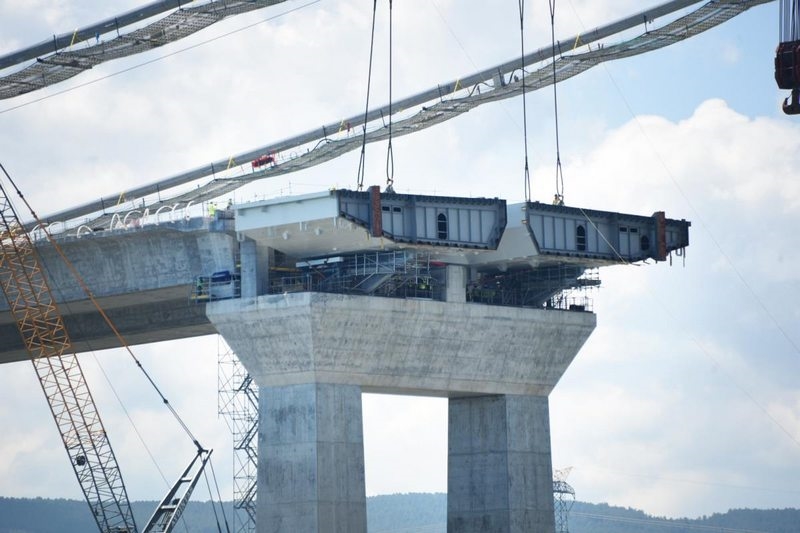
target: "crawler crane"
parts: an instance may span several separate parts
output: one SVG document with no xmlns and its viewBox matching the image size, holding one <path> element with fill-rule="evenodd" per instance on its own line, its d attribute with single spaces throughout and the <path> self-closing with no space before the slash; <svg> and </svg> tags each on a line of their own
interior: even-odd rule
<svg viewBox="0 0 800 533">
<path fill-rule="evenodd" d="M 37 251 L 11 202 L 6 187 L 0 181 L 0 285 L 30 357 L 78 481 L 101 533 L 138 533 L 118 464 L 77 357 L 73 349 L 63 319 L 44 274 Z M 174 528 L 212 452 L 204 449 L 195 441 L 197 454 L 157 508 L 142 533 L 167 533 Z M 4 167 L 0 167 L 17 195 L 27 204 Z M 59 246 L 51 239 L 53 246 Z"/>
</svg>

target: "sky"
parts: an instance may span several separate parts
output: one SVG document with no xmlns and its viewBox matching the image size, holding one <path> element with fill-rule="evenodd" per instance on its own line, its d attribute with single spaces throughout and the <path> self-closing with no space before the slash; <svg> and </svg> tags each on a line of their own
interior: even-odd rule
<svg viewBox="0 0 800 533">
<path fill-rule="evenodd" d="M 602 286 L 593 296 L 598 326 L 550 396 L 553 468 L 571 468 L 568 479 L 579 500 L 638 508 L 655 515 L 696 517 L 735 508 L 800 508 L 800 274 L 797 236 L 800 225 L 800 120 L 779 111 L 783 95 L 773 80 L 773 58 L 778 39 L 778 6 L 776 2 L 753 9 L 716 29 L 659 51 L 599 66 L 558 85 L 559 141 L 567 205 L 648 215 L 658 210 L 692 223 L 688 253 L 668 263 L 611 267 L 601 270 Z M 372 2 L 321 0 L 312 3 L 292 2 L 226 20 L 190 38 L 143 55 L 107 63 L 61 85 L 0 103 L 0 159 L 39 214 L 48 214 L 167 177 L 364 112 Z M 409 193 L 498 197 L 522 201 L 525 148 L 521 97 L 476 108 L 460 118 L 393 141 L 395 189 Z M 520 56 L 518 2 L 430 0 L 393 3 L 393 96 L 400 98 Z M 161 498 L 166 485 L 147 453 L 148 448 L 170 483 L 192 456 L 192 447 L 124 352 L 112 350 L 80 355 L 133 500 Z M 363 404 L 367 494 L 446 491 L 447 402 L 441 399 L 365 395 Z M 0 367 L 0 496 L 80 499 L 81 495 L 29 362 Z M 134 347 L 135 353 L 204 446 L 214 448 L 215 470 L 224 498 L 231 498 L 231 436 L 217 412 L 217 336 Z M 0 0 L 0 53 L 12 51 L 143 4 L 133 0 Z M 534 200 L 549 202 L 555 191 L 555 126 L 552 88 L 527 95 L 528 148 Z M 248 186 L 233 193 L 236 201 L 357 186 L 358 152 L 314 168 Z M 561 0 L 556 3 L 556 35 L 565 37 L 616 20 L 658 2 L 635 0 Z M 388 2 L 378 5 L 371 104 L 388 102 Z M 526 52 L 550 44 L 548 2 L 527 2 L 524 19 Z M 367 146 L 365 184 L 385 183 L 386 143 Z"/>
</svg>

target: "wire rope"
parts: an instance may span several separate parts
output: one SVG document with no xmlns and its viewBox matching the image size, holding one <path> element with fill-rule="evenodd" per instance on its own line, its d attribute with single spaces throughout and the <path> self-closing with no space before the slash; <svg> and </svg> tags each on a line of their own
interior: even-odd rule
<svg viewBox="0 0 800 533">
<path fill-rule="evenodd" d="M 126 406 L 112 382 L 105 369 L 93 349 L 91 353 L 96 364 L 113 394 L 117 400 L 124 414 L 133 428 L 133 430 L 160 476 L 164 482 L 166 487 L 169 487 L 169 482 L 157 461 L 152 451 L 144 439 L 144 438 Z"/>
<path fill-rule="evenodd" d="M 213 496 L 213 494 L 207 471 L 204 468 L 203 472 L 203 476 L 206 486 L 208 492 L 211 499 L 211 505 L 218 533 L 223 533 L 221 527 L 219 518 Z"/>
<path fill-rule="evenodd" d="M 369 57 L 368 74 L 364 120 L 362 127 L 363 133 L 361 150 L 357 175 L 357 190 L 361 191 L 363 187 L 365 168 L 365 149 L 367 142 L 367 128 L 369 112 L 369 104 L 374 45 L 377 5 L 377 0 L 373 0 L 373 10 Z"/>
<path fill-rule="evenodd" d="M 800 38 L 800 5 L 797 0 L 780 0 L 780 4 L 779 9 L 780 13 L 779 20 L 779 37 L 781 42 L 789 42 L 794 41 Z"/>
<path fill-rule="evenodd" d="M 38 216 L 2 164 L 0 164 L 0 168 L 17 194 L 24 204 L 37 224 L 41 225 L 47 239 L 64 262 L 65 265 L 98 312 L 136 364 L 178 423 L 189 437 L 199 451 L 205 451 L 183 420 L 161 391 L 141 362 L 135 355 L 126 341 L 105 311 L 100 305 L 84 279 L 77 270 L 74 265 L 66 256 L 61 247 L 43 225 Z"/>
<path fill-rule="evenodd" d="M 213 464 L 213 462 L 209 457 L 209 463 L 216 493 L 216 495 L 220 504 L 220 512 L 223 518 L 223 522 L 225 525 L 225 529 L 227 533 L 230 533 L 230 529 L 229 525 L 222 500 L 221 493 L 216 475 Z M 209 493 L 212 500 L 212 505 L 214 501 L 213 495 L 209 489 Z M 206 475 L 207 480 L 207 474 L 204 468 L 204 475 Z M 218 528 L 219 526 L 219 520 L 217 519 Z M 215 511 L 215 518 L 216 516 L 216 509 Z"/>
<path fill-rule="evenodd" d="M 553 78 L 554 118 L 556 153 L 556 161 L 555 190 L 554 203 L 558 205 L 563 205 L 564 201 L 564 187 L 563 172 L 560 155 L 559 124 L 557 85 L 556 51 L 555 28 L 555 0 L 549 0 L 551 29 L 552 62 Z"/>
<path fill-rule="evenodd" d="M 0 115 L 9 112 L 82 88 L 158 62 L 205 45 L 210 44 L 222 39 L 265 23 L 272 21 L 320 2 L 322 0 L 309 0 L 311 1 L 297 7 L 275 15 L 227 32 L 197 43 L 131 66 L 67 88 L 52 92 L 37 98 L 6 108 L 0 110 Z"/>
<path fill-rule="evenodd" d="M 524 35 L 524 0 L 518 0 L 520 21 L 520 37 L 521 55 L 520 60 L 521 76 L 521 94 L 523 106 L 523 126 L 524 148 L 524 195 L 526 203 L 531 201 L 531 189 L 528 152 L 527 127 L 526 89 L 525 80 L 525 58 Z"/>
<path fill-rule="evenodd" d="M 393 42 L 392 35 L 393 28 L 392 9 L 392 0 L 389 0 L 389 88 L 389 104 L 388 112 L 389 116 L 388 129 L 387 161 L 386 162 L 386 192 L 394 192 L 393 186 L 394 180 L 394 165 L 392 139 L 392 58 L 393 54 L 392 43 Z"/>
</svg>

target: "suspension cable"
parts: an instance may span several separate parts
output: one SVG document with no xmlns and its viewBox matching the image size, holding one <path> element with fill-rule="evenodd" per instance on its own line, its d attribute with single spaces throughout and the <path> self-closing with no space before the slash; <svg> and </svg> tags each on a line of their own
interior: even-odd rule
<svg viewBox="0 0 800 533">
<path fill-rule="evenodd" d="M 361 152 L 360 157 L 357 176 L 357 190 L 360 191 L 363 189 L 363 185 L 365 169 L 365 150 L 367 138 L 367 128 L 369 108 L 369 102 L 374 45 L 375 29 L 377 5 L 377 0 L 374 0 L 373 7 L 372 27 L 371 34 L 369 59 L 366 104 L 365 108 L 364 121 L 362 127 L 363 132 Z"/>
<path fill-rule="evenodd" d="M 551 27 L 552 63 L 553 71 L 553 80 L 554 114 L 555 132 L 556 154 L 556 176 L 554 204 L 559 205 L 563 205 L 564 201 L 564 187 L 563 174 L 560 156 L 558 108 L 557 85 L 556 53 L 555 30 L 554 26 L 555 6 L 555 0 L 549 0 Z"/>
<path fill-rule="evenodd" d="M 68 269 L 103 319 L 126 350 L 159 396 L 162 401 L 167 407 L 184 431 L 190 438 L 199 451 L 205 451 L 178 413 L 163 394 L 149 374 L 135 355 L 126 341 L 99 303 L 86 283 L 73 264 L 66 256 L 63 250 L 46 228 L 4 167 L 0 163 L 0 168 L 15 191 L 31 214 L 35 221 L 42 229 L 48 240 L 62 259 Z"/>
<path fill-rule="evenodd" d="M 392 17 L 392 0 L 389 0 L 389 87 L 389 103 L 388 112 L 389 116 L 388 129 L 388 142 L 387 151 L 386 174 L 387 178 L 386 185 L 386 192 L 394 193 L 393 187 L 394 179 L 394 166 L 392 142 L 392 58 L 393 54 L 392 47 L 392 32 L 393 28 Z"/>
<path fill-rule="evenodd" d="M 525 81 L 525 75 L 524 20 L 524 0 L 518 0 L 520 19 L 521 67 L 521 88 L 523 107 L 523 125 L 524 147 L 524 194 L 526 203 L 531 201 L 531 189 L 529 168 L 528 155 L 527 126 L 526 92 Z"/>
</svg>

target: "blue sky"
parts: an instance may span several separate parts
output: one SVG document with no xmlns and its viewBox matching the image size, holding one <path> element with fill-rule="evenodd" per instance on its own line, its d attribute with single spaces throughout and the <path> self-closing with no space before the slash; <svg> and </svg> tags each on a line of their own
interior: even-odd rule
<svg viewBox="0 0 800 533">
<path fill-rule="evenodd" d="M 800 310 L 800 253 L 795 236 L 800 222 L 799 119 L 783 116 L 771 66 L 778 36 L 777 3 L 755 8 L 721 27 L 663 50 L 597 67 L 559 85 L 560 140 L 567 204 L 648 215 L 657 210 L 693 222 L 686 262 L 603 269 L 603 286 L 595 296 L 598 327 L 550 397 L 554 468 L 573 467 L 569 480 L 581 500 L 636 507 L 657 515 L 696 516 L 738 507 L 798 507 L 800 467 Z M 221 159 L 363 111 L 371 2 L 325 0 L 214 42 L 58 96 L 56 91 L 104 76 L 302 5 L 295 2 L 232 19 L 169 48 L 103 65 L 57 88 L 0 103 L 0 156 L 38 213 L 50 213 Z M 519 98 L 481 107 L 457 119 L 394 142 L 396 188 L 402 192 L 523 198 L 522 102 Z M 519 48 L 517 2 L 436 1 L 394 5 L 394 94 L 399 98 L 518 56 Z M 367 494 L 446 490 L 446 401 L 368 395 L 364 400 Z M 0 496 L 80 497 L 29 363 L 0 367 L 0 422 L 7 436 L 0 442 Z M 83 355 L 133 499 L 160 497 L 163 487 L 95 363 L 99 360 L 142 431 L 170 479 L 192 453 L 173 424 L 119 351 Z M 216 337 L 137 347 L 137 353 L 201 440 L 215 448 L 219 478 L 230 479 L 230 444 L 224 424 L 216 418 Z M 0 0 L 0 51 L 9 51 L 136 6 L 138 2 Z M 528 97 L 529 149 L 535 200 L 549 201 L 554 191 L 553 93 L 547 88 Z M 312 169 L 236 191 L 236 201 L 336 187 L 356 187 L 357 152 Z M 616 20 L 657 1 L 570 0 L 557 3 L 557 35 L 565 36 Z M 380 6 L 372 103 L 387 101 L 387 6 Z M 547 2 L 536 0 L 526 10 L 526 43 L 531 50 L 550 44 Z M 381 184 L 385 178 L 385 143 L 367 147 L 367 182 Z M 52 97 L 11 110 L 44 94 Z"/>
</svg>

